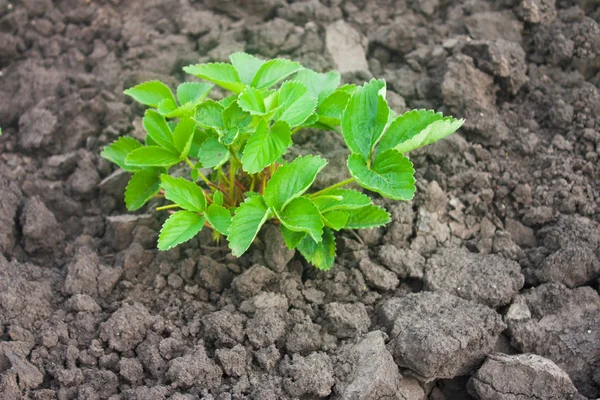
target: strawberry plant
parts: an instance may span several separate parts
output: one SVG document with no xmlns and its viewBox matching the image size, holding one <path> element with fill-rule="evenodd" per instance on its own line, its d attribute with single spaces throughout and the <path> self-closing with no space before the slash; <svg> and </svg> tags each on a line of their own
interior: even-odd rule
<svg viewBox="0 0 600 400">
<path fill-rule="evenodd" d="M 154 197 L 163 197 L 172 203 L 156 208 L 170 213 L 161 230 L 158 241 L 159 250 L 168 250 L 191 239 L 205 227 L 212 229 L 216 240 L 226 237 L 233 255 L 240 256 L 249 248 L 262 226 L 271 219 L 279 226 L 287 247 L 298 250 L 310 263 L 321 269 L 329 269 L 333 264 L 336 250 L 334 231 L 377 227 L 390 222 L 390 214 L 362 192 L 344 187 L 354 182 L 363 188 L 395 200 L 410 200 L 415 192 L 414 168 L 406 153 L 441 139 L 457 130 L 464 122 L 427 110 L 413 110 L 398 116 L 386 104 L 386 81 L 374 79 L 361 86 L 340 84 L 340 74 L 336 72 L 319 73 L 286 59 L 262 60 L 246 53 L 231 54 L 231 63 L 210 63 L 187 66 L 184 71 L 205 81 L 181 83 L 174 94 L 168 86 L 158 81 L 149 81 L 126 90 L 125 94 L 148 107 L 142 121 L 147 134 L 144 144 L 130 137 L 121 137 L 103 150 L 102 156 L 132 174 L 125 193 L 125 204 L 130 211 L 137 210 Z M 341 134 L 350 151 L 347 163 L 351 178 L 317 191 L 311 191 L 311 186 L 328 161 L 319 156 L 308 155 L 289 161 L 283 160 L 287 150 L 293 143 L 293 135 L 302 128 L 333 130 Z M 217 101 L 207 98 L 214 84 L 231 94 Z M 172 176 L 181 164 L 190 168 L 190 179 Z"/>
</svg>

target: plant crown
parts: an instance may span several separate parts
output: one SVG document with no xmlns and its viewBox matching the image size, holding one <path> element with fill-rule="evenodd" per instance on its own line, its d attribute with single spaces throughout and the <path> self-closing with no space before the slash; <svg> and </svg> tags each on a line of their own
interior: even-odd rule
<svg viewBox="0 0 600 400">
<path fill-rule="evenodd" d="M 413 110 L 398 116 L 386 104 L 386 81 L 373 79 L 362 86 L 350 84 L 340 85 L 340 74 L 335 71 L 319 73 L 286 59 L 263 60 L 239 51 L 230 56 L 231 63 L 213 63 L 190 65 L 183 71 L 209 82 L 186 82 L 179 85 L 175 94 L 162 82 L 149 80 L 123 92 L 148 108 L 142 120 L 147 135 L 144 144 L 130 137 L 121 137 L 103 150 L 102 156 L 132 174 L 125 192 L 125 204 L 130 211 L 138 210 L 154 197 L 163 197 L 173 203 L 156 209 L 169 211 L 170 215 L 162 227 L 158 241 L 159 250 L 168 250 L 193 238 L 205 227 L 212 229 L 215 240 L 225 235 L 234 256 L 245 254 L 266 220 L 276 220 L 288 249 L 296 249 L 317 268 L 327 270 L 333 265 L 336 247 L 333 231 L 378 227 L 390 222 L 390 214 L 361 192 L 343 187 L 353 182 L 384 197 L 399 200 L 410 200 L 415 192 L 414 168 L 406 153 L 441 139 L 457 130 L 465 122 L 428 110 Z M 310 192 L 311 185 L 328 162 L 320 156 L 306 155 L 287 162 L 282 158 L 293 144 L 292 137 L 302 127 L 339 131 L 350 151 L 347 164 L 351 178 L 315 192 Z M 191 168 L 191 180 L 173 176 L 173 168 L 184 162 Z M 214 84 L 232 93 L 218 101 L 207 98 Z"/>
</svg>

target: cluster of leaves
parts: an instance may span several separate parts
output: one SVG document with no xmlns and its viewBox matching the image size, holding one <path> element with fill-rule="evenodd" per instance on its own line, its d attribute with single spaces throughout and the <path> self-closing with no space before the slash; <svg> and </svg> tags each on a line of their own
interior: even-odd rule
<svg viewBox="0 0 600 400">
<path fill-rule="evenodd" d="M 143 118 L 143 125 L 147 134 L 144 145 L 131 137 L 122 137 L 104 149 L 102 156 L 133 174 L 126 190 L 125 200 L 128 210 L 137 210 L 154 197 L 163 197 L 174 203 L 157 208 L 171 212 L 159 235 L 158 249 L 167 250 L 191 239 L 204 227 L 212 229 L 216 240 L 225 235 L 234 256 L 240 256 L 249 248 L 265 221 L 276 220 L 288 248 L 298 249 L 307 260 L 320 269 L 329 269 L 333 264 L 335 253 L 334 231 L 378 227 L 390 221 L 390 214 L 361 192 L 342 187 L 353 182 L 390 199 L 410 200 L 415 192 L 414 169 L 405 153 L 438 140 L 456 131 L 464 121 L 425 110 L 414 110 L 398 116 L 387 106 L 385 81 L 373 79 L 362 86 L 340 84 L 340 74 L 336 72 L 319 73 L 286 59 L 262 60 L 245 53 L 231 54 L 231 63 L 213 63 L 193 65 L 183 68 L 186 72 L 208 82 L 186 82 L 178 86 L 175 96 L 165 84 L 158 81 L 145 82 L 124 92 L 148 107 Z M 351 178 L 314 193 L 309 191 L 318 173 L 328 164 L 324 158 L 309 155 L 287 162 L 282 159 L 292 142 L 292 134 L 303 128 L 334 130 L 341 133 L 351 153 L 347 163 Z M 190 180 L 168 174 L 182 162 L 191 167 Z M 218 101 L 207 98 L 214 84 L 232 94 Z"/>
</svg>

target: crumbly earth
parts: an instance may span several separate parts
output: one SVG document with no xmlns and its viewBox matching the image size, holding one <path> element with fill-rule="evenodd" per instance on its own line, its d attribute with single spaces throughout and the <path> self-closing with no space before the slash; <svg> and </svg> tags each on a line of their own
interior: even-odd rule
<svg viewBox="0 0 600 400">
<path fill-rule="evenodd" d="M 220 400 L 235 399 L 557 399 L 600 398 L 600 11 L 595 0 L 407 0 L 385 1 L 333 0 L 93 0 L 0 0 L 0 281 L 0 399 Z M 173 86 L 186 78 L 180 68 L 194 62 L 225 61 L 230 53 L 242 50 L 264 57 L 291 57 L 316 70 L 341 69 L 345 82 L 361 82 L 373 76 L 387 79 L 389 104 L 397 111 L 427 107 L 467 118 L 459 134 L 411 154 L 419 184 L 414 200 L 404 204 L 373 197 L 391 212 L 394 221 L 384 228 L 338 235 L 338 261 L 331 271 L 320 273 L 283 247 L 276 229 L 266 226 L 248 254 L 236 260 L 204 231 L 189 244 L 165 253 L 155 251 L 157 233 L 165 214 L 152 212 L 158 200 L 136 214 L 128 214 L 122 201 L 127 176 L 99 157 L 101 148 L 122 134 L 142 138 L 141 108 L 122 95 L 123 89 L 147 79 L 161 79 Z M 320 153 L 331 162 L 316 181 L 320 187 L 345 178 L 346 153 L 336 132 L 299 131 L 293 154 Z"/>
</svg>

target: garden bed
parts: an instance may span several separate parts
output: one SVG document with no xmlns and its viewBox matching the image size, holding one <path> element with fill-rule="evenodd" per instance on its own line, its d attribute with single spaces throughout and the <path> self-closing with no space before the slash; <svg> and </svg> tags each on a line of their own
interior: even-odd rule
<svg viewBox="0 0 600 400">
<path fill-rule="evenodd" d="M 0 275 L 0 399 L 237 399 L 333 398 L 338 399 L 480 399 L 600 397 L 600 69 L 600 12 L 591 1 L 369 1 L 167 1 L 0 0 Z M 135 215 L 126 211 L 122 195 L 129 176 L 100 157 L 101 149 L 122 134 L 143 138 L 142 108 L 125 99 L 123 89 L 152 78 L 175 86 L 185 78 L 182 67 L 195 62 L 224 61 L 236 50 L 267 58 L 283 55 L 319 71 L 339 69 L 345 82 L 362 82 L 373 76 L 387 79 L 389 105 L 398 112 L 416 108 L 435 109 L 467 120 L 458 133 L 411 154 L 419 184 L 412 202 L 397 202 L 370 195 L 393 215 L 388 227 L 338 235 L 336 264 L 329 272 L 318 271 L 285 247 L 277 228 L 266 224 L 248 253 L 238 259 L 205 231 L 187 244 L 164 253 L 156 250 L 157 231 L 168 214 L 154 211 L 156 200 Z M 315 183 L 321 189 L 342 179 L 347 153 L 338 133 L 307 130 L 295 134 L 296 155 L 321 154 L 330 161 Z"/>
</svg>

